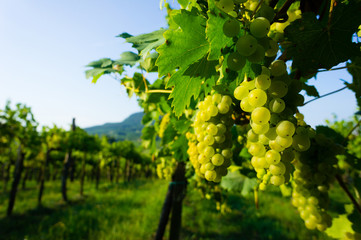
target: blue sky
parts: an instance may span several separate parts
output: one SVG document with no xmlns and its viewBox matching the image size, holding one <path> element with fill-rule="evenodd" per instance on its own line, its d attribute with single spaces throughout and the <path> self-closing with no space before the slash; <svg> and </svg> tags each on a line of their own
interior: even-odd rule
<svg viewBox="0 0 361 240">
<path fill-rule="evenodd" d="M 11 100 L 13 104 L 20 102 L 30 106 L 38 122 L 42 125 L 50 125 L 54 123 L 63 127 L 68 128 L 72 118 L 76 118 L 77 123 L 81 128 L 111 122 L 120 122 L 132 113 L 140 111 L 135 98 L 129 99 L 124 90 L 117 81 L 110 78 L 101 78 L 96 85 L 85 78 L 85 65 L 92 61 L 103 57 L 118 58 L 121 52 L 131 50 L 131 46 L 115 36 L 123 32 L 127 32 L 133 35 L 150 32 L 166 26 L 165 11 L 159 10 L 159 0 L 109 0 L 97 1 L 93 0 L 59 1 L 37 0 L 0 0 L 0 108 L 3 108 L 7 100 Z M 305 114 L 306 121 L 312 125 L 323 124 L 325 119 L 331 119 L 334 112 L 341 118 L 348 118 L 356 111 L 356 102 L 352 93 L 347 90 L 313 102 L 301 108 L 300 111 Z M 339 79 L 352 80 L 345 70 L 321 73 L 316 81 L 309 81 L 318 87 L 321 95 L 340 88 L 344 85 Z"/>
</svg>

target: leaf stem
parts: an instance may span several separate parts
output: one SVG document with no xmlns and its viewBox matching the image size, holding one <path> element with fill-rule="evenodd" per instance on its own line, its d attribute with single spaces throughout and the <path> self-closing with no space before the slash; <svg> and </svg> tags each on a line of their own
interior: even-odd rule
<svg viewBox="0 0 361 240">
<path fill-rule="evenodd" d="M 335 177 L 337 181 L 341 187 L 345 192 L 351 201 L 357 211 L 361 214 L 361 208 L 360 206 L 349 190 L 346 185 L 343 181 L 340 175 L 336 174 Z"/>
<path fill-rule="evenodd" d="M 262 4 L 264 0 L 261 0 L 256 7 L 253 12 L 251 16 L 251 20 L 252 19 Z"/>
<path fill-rule="evenodd" d="M 320 96 L 310 100 L 304 103 L 303 106 L 311 102 L 319 99 L 330 95 L 341 91 L 347 88 L 347 86 L 343 87 L 339 89 L 326 94 Z"/>
<path fill-rule="evenodd" d="M 325 72 L 338 70 L 345 69 L 349 68 L 351 66 L 346 66 L 342 67 L 328 69 L 320 70 L 317 72 Z"/>
<path fill-rule="evenodd" d="M 360 126 L 361 122 L 361 118 L 356 124 L 349 132 L 345 138 L 345 142 L 348 138 L 356 128 Z"/>
</svg>

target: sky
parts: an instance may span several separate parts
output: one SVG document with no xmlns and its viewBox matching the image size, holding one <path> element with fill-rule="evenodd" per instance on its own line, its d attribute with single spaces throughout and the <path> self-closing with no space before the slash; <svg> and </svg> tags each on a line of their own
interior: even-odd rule
<svg viewBox="0 0 361 240">
<path fill-rule="evenodd" d="M 129 99 L 126 94 L 125 89 L 115 80 L 109 77 L 102 77 L 96 84 L 92 84 L 90 79 L 86 79 L 84 73 L 89 62 L 105 57 L 117 59 L 122 52 L 132 50 L 130 44 L 125 43 L 123 39 L 114 37 L 120 33 L 127 32 L 133 35 L 150 32 L 162 28 L 166 28 L 165 10 L 161 11 L 159 7 L 159 0 L 97 0 L 64 0 L 60 1 L 38 0 L 0 0 L 0 110 L 4 107 L 8 99 L 13 103 L 23 103 L 32 108 L 36 120 L 42 125 L 52 126 L 54 124 L 68 129 L 72 120 L 75 116 L 77 125 L 84 128 L 109 122 L 120 122 L 133 113 L 142 111 L 135 98 Z M 337 114 L 339 119 L 349 118 L 356 110 L 356 103 L 353 93 L 348 90 L 344 90 L 331 96 L 320 99 L 310 103 L 299 109 L 305 116 L 306 122 L 313 126 L 324 123 L 324 119 L 332 119 L 333 114 Z M 309 81 L 318 88 L 321 95 L 343 87 L 342 79 L 351 82 L 351 76 L 344 70 L 319 73 L 318 79 Z"/>
</svg>

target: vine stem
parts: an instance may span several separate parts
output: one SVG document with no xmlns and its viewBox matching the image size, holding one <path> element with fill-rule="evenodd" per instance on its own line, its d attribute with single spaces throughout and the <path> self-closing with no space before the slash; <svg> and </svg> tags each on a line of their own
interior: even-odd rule
<svg viewBox="0 0 361 240">
<path fill-rule="evenodd" d="M 330 95 L 341 91 L 347 88 L 347 86 L 343 87 L 339 89 L 326 94 L 322 95 L 319 97 L 317 97 L 308 101 L 303 104 L 303 106 L 311 102 L 319 99 Z"/>
<path fill-rule="evenodd" d="M 264 0 L 261 0 L 256 7 L 251 16 L 251 20 L 253 18 L 257 11 L 258 11 Z"/>
<path fill-rule="evenodd" d="M 349 132 L 345 138 L 344 142 L 345 142 L 356 128 L 360 126 L 361 122 L 361 118 L 356 124 Z"/>
<path fill-rule="evenodd" d="M 338 70 L 345 69 L 349 68 L 351 66 L 343 66 L 345 67 L 332 68 L 330 69 L 320 70 L 317 72 L 325 72 Z"/>
<path fill-rule="evenodd" d="M 273 22 L 277 21 L 281 15 L 285 14 L 286 13 L 287 15 L 287 11 L 292 4 L 292 3 L 296 1 L 294 0 L 287 0 L 280 9 L 277 13 L 273 19 Z"/>
<path fill-rule="evenodd" d="M 335 177 L 341 187 L 345 192 L 353 204 L 357 211 L 361 214 L 361 208 L 360 206 L 349 190 L 346 185 L 343 181 L 340 175 L 336 174 Z"/>
</svg>

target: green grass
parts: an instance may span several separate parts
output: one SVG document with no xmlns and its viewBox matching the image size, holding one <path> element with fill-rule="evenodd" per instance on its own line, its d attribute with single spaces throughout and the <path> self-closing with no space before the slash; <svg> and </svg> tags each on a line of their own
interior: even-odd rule
<svg viewBox="0 0 361 240">
<path fill-rule="evenodd" d="M 7 203 L 7 194 L 0 194 L 0 239 L 10 240 L 15 239 L 39 240 L 44 239 L 98 239 L 127 239 L 134 240 L 153 239 L 156 231 L 162 206 L 168 186 L 168 182 L 161 180 L 139 180 L 129 184 L 102 184 L 99 190 L 95 191 L 94 184 L 85 184 L 85 198 L 80 198 L 78 182 L 69 183 L 69 198 L 73 201 L 67 205 L 61 201 L 60 184 L 56 182 L 47 183 L 43 199 L 43 207 L 37 208 L 36 204 L 37 190 L 35 182 L 29 182 L 27 190 L 19 190 L 13 217 L 5 218 Z M 259 198 L 260 208 L 256 209 L 252 198 L 242 198 L 236 194 L 228 194 L 227 204 L 231 211 L 223 214 L 216 210 L 216 203 L 212 200 L 203 199 L 198 191 L 189 189 L 183 205 L 183 210 L 181 239 L 198 240 L 225 239 L 229 240 L 236 239 L 329 239 L 322 233 L 306 230 L 302 221 L 288 199 L 280 197 L 280 193 L 276 191 L 260 194 Z"/>
</svg>

